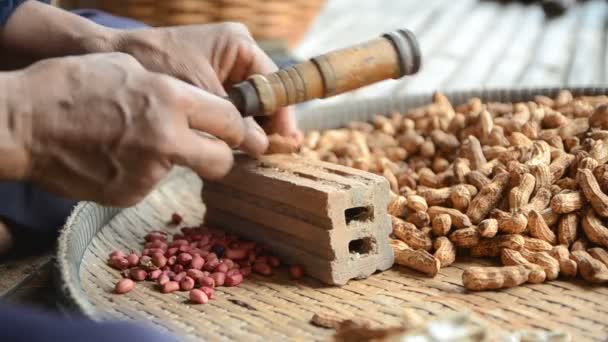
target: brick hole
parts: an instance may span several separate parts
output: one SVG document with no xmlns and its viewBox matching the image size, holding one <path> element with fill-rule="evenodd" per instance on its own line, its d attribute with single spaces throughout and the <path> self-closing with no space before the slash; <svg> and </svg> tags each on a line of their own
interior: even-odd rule
<svg viewBox="0 0 608 342">
<path fill-rule="evenodd" d="M 368 221 L 373 219 L 373 207 L 356 207 L 350 208 L 345 210 L 345 218 L 347 225 L 353 221 Z"/>
<path fill-rule="evenodd" d="M 360 239 L 354 240 L 352 240 L 349 244 L 349 252 L 352 254 L 358 254 L 362 255 L 369 254 L 373 251 L 375 246 L 375 242 L 372 238 L 368 237 Z"/>
</svg>

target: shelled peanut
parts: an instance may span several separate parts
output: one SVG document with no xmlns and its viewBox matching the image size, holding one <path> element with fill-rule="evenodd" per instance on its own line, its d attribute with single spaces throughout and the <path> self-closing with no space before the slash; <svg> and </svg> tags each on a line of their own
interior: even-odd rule
<svg viewBox="0 0 608 342">
<path fill-rule="evenodd" d="M 569 91 L 562 91 L 554 98 L 538 95 L 534 101 L 514 103 L 484 103 L 476 97 L 455 108 L 442 93 L 435 93 L 431 104 L 407 112 L 375 117 L 369 122 L 351 122 L 345 128 L 308 132 L 298 153 L 303 156 L 340 164 L 375 173 L 386 178 L 393 193 L 388 209 L 393 218 L 393 247 L 398 263 L 431 276 L 454 261 L 457 255 L 469 253 L 473 257 L 502 258 L 504 266 L 500 268 L 473 267 L 462 276 L 465 287 L 472 290 L 496 289 L 531 282 L 535 283 L 554 279 L 560 275 L 571 277 L 578 275 L 591 282 L 608 282 L 608 226 L 608 96 L 574 97 Z"/>
<path fill-rule="evenodd" d="M 242 240 L 237 236 L 228 234 L 222 231 L 208 228 L 202 225 L 197 227 L 183 227 L 176 233 L 171 236 L 164 230 L 151 231 L 144 237 L 142 253 L 115 251 L 109 254 L 108 265 L 121 271 L 123 278 L 116 283 L 115 294 L 125 294 L 134 289 L 135 282 L 147 280 L 156 282 L 159 291 L 166 294 L 178 291 L 189 291 L 190 302 L 194 304 L 204 304 L 214 297 L 215 288 L 221 286 L 238 286 L 253 272 L 266 276 L 272 275 L 275 269 L 281 265 L 280 260 L 265 248 L 253 242 Z M 290 265 L 289 272 L 292 279 L 298 279 L 304 275 L 304 269 L 298 265 Z M 182 216 L 173 213 L 170 223 L 174 227 L 182 223 Z"/>
</svg>

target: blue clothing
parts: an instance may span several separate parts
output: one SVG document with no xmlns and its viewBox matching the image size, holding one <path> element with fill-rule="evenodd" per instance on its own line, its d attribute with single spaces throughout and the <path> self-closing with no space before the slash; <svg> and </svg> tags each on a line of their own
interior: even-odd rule
<svg viewBox="0 0 608 342">
<path fill-rule="evenodd" d="M 2 330 L 0 339 L 4 342 L 49 342 L 53 341 L 88 342 L 144 341 L 149 342 L 161 342 L 176 341 L 176 339 L 163 334 L 153 328 L 124 322 L 110 322 L 98 323 L 84 318 L 72 317 L 68 318 L 27 308 L 5 307 L 0 307 L 0 326 Z"/>
<path fill-rule="evenodd" d="M 18 6 L 27 1 L 28 0 L 0 0 L 0 26 L 4 26 L 6 22 L 7 22 L 9 18 L 17 8 Z M 38 0 L 43 2 L 48 3 L 51 1 L 49 0 Z"/>
</svg>

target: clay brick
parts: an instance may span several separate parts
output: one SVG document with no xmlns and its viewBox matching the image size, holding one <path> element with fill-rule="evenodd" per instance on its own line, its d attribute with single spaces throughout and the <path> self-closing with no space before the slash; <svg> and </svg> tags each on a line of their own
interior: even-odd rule
<svg viewBox="0 0 608 342">
<path fill-rule="evenodd" d="M 389 198 L 389 186 L 384 177 L 334 164 L 285 155 L 271 155 L 255 160 L 239 155 L 236 159 L 234 169 L 220 182 L 205 182 L 202 193 L 207 209 L 205 221 L 209 225 L 227 230 L 267 245 L 287 262 L 302 264 L 308 274 L 328 284 L 341 285 L 354 278 L 365 278 L 376 271 L 390 268 L 393 263 L 393 253 L 388 241 L 391 225 L 387 210 Z"/>
</svg>

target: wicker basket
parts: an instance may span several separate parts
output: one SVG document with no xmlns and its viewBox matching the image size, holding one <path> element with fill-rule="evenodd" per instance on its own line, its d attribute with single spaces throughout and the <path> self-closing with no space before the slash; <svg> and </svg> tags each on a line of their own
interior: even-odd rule
<svg viewBox="0 0 608 342">
<path fill-rule="evenodd" d="M 227 21 L 236 21 L 241 22 L 247 26 L 257 40 L 285 40 L 290 46 L 294 46 L 302 37 L 322 7 L 324 0 L 172 0 L 168 1 L 156 0 L 98 0 L 99 8 L 114 14 L 128 17 L 142 21 L 150 25 L 157 26 L 197 24 Z"/>
</svg>

